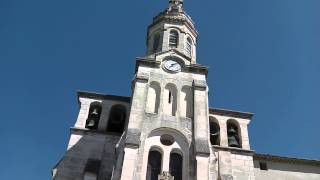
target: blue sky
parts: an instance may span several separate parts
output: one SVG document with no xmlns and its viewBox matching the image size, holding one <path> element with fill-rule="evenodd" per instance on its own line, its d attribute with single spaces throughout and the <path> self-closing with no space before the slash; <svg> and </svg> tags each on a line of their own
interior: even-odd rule
<svg viewBox="0 0 320 180">
<path fill-rule="evenodd" d="M 134 73 L 135 57 L 145 56 L 145 45 L 146 29 L 153 17 L 167 6 L 167 0 L 114 1 L 100 0 L 83 1 L 43 0 L 0 0 L 0 107 L 2 128 L 0 134 L 2 141 L 0 151 L 2 161 L 0 179 L 6 180 L 25 179 L 39 180 L 50 179 L 50 170 L 63 155 L 69 138 L 69 127 L 74 125 L 78 111 L 76 91 L 80 90 L 127 96 L 131 94 L 131 81 Z M 198 63 L 209 66 L 210 101 L 211 107 L 253 112 L 255 116 L 250 126 L 250 134 L 252 149 L 262 153 L 305 158 L 320 159 L 319 127 L 320 87 L 320 20 L 320 0 L 185 0 L 185 8 L 195 21 L 200 35 L 198 43 Z"/>
</svg>

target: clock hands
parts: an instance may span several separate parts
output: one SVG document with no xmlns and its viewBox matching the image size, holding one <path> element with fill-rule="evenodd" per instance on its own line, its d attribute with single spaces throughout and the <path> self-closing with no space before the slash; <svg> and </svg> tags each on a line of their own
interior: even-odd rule
<svg viewBox="0 0 320 180">
<path fill-rule="evenodd" d="M 181 67 L 179 63 L 171 60 L 167 60 L 169 61 L 166 61 L 164 66 L 165 66 L 167 70 L 176 72 L 180 71 Z"/>
<path fill-rule="evenodd" d="M 170 67 L 174 67 L 175 65 L 179 65 L 178 64 L 176 61 L 174 64 L 173 62 L 170 66 Z"/>
</svg>

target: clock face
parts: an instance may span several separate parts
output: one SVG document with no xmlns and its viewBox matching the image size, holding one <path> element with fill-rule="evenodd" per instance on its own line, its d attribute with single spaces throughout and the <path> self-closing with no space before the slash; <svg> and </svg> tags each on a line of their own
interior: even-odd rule
<svg viewBox="0 0 320 180">
<path fill-rule="evenodd" d="M 164 63 L 164 68 L 169 71 L 176 72 L 180 72 L 181 70 L 181 66 L 177 61 L 171 60 L 166 60 Z"/>
</svg>

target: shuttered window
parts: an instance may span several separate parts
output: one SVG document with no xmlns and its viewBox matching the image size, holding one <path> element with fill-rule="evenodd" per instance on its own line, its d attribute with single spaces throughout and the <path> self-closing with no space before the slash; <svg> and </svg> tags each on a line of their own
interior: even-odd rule
<svg viewBox="0 0 320 180">
<path fill-rule="evenodd" d="M 186 45 L 186 52 L 190 57 L 192 54 L 192 42 L 190 38 L 187 38 Z"/>
<path fill-rule="evenodd" d="M 175 30 L 171 30 L 173 31 L 170 31 L 169 43 L 169 47 L 172 48 L 176 48 L 178 47 L 179 35 L 177 31 Z"/>
</svg>

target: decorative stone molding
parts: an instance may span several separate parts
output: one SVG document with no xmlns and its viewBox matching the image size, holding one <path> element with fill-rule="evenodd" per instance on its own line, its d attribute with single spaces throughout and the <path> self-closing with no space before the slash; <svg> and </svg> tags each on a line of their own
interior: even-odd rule
<svg viewBox="0 0 320 180">
<path fill-rule="evenodd" d="M 136 129 L 128 129 L 126 139 L 126 144 L 125 142 L 126 146 L 127 146 L 135 148 L 138 148 L 140 145 L 140 140 L 141 134 L 140 130 Z"/>
<path fill-rule="evenodd" d="M 195 149 L 196 155 L 206 157 L 210 156 L 210 149 L 208 143 L 209 142 L 205 139 L 203 139 L 197 138 L 199 139 L 195 139 Z"/>
<path fill-rule="evenodd" d="M 138 73 L 140 74 L 136 74 L 135 78 L 135 82 L 139 82 L 146 83 L 149 81 L 149 74 L 143 73 Z"/>
<path fill-rule="evenodd" d="M 213 145 L 212 147 L 214 151 L 228 151 L 235 154 L 239 154 L 243 155 L 252 156 L 256 153 L 254 152 L 256 151 L 243 149 L 239 148 L 229 147 L 216 146 L 218 145 Z"/>
<path fill-rule="evenodd" d="M 210 114 L 216 115 L 227 116 L 237 118 L 248 119 L 252 119 L 252 118 L 254 114 L 247 112 L 242 112 L 229 110 L 223 109 L 210 108 L 209 110 Z"/>
<path fill-rule="evenodd" d="M 125 102 L 130 103 L 131 99 L 131 97 L 122 96 L 110 95 L 98 93 L 91 92 L 79 91 L 77 93 L 78 99 L 80 99 L 82 97 L 95 99 L 104 100 L 110 100 L 121 101 Z"/>
<path fill-rule="evenodd" d="M 304 159 L 292 158 L 288 157 L 284 157 L 272 155 L 264 154 L 254 154 L 254 160 L 274 161 L 275 162 L 283 162 L 295 164 L 299 163 L 303 164 L 312 165 L 320 166 L 320 160 Z"/>
<path fill-rule="evenodd" d="M 190 65 L 186 65 L 183 67 L 182 68 L 182 72 L 193 73 L 197 73 L 207 75 L 208 73 L 208 67 L 204 66 L 205 65 L 196 64 L 192 64 Z M 161 63 L 155 60 L 156 59 L 139 58 L 141 59 L 137 59 L 136 64 L 136 73 L 137 71 L 139 66 L 142 65 L 146 67 L 150 67 L 151 68 L 155 67 L 159 68 Z M 186 59 L 190 57 L 185 57 L 185 55 L 180 52 L 176 50 L 170 50 L 163 53 L 165 53 L 170 52 L 168 51 L 173 51 L 178 54 L 184 57 Z M 189 59 L 190 61 L 192 60 L 190 59 Z"/>
<path fill-rule="evenodd" d="M 199 80 L 195 80 L 194 79 L 193 84 L 195 90 L 205 91 L 207 89 L 207 85 L 206 81 L 202 80 L 204 81 Z"/>
<path fill-rule="evenodd" d="M 165 10 L 155 17 L 154 18 L 152 24 L 147 28 L 149 29 L 155 25 L 161 22 L 162 21 L 169 23 L 175 23 L 184 24 L 188 27 L 194 32 L 192 32 L 196 37 L 198 34 L 198 32 L 196 31 L 194 23 L 190 16 L 185 13 L 184 11 L 180 12 L 170 12 L 169 10 Z"/>
<path fill-rule="evenodd" d="M 115 133 L 105 132 L 106 131 L 91 130 L 84 128 L 71 127 L 70 129 L 70 133 L 73 134 L 78 135 L 82 135 L 99 136 L 103 137 L 114 138 L 119 139 L 120 138 L 119 134 Z"/>
</svg>

